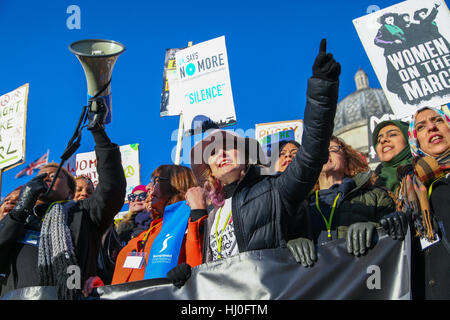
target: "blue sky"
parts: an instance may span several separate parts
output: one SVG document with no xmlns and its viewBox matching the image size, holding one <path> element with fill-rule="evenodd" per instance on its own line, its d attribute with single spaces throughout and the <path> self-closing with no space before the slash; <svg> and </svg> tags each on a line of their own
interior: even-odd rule
<svg viewBox="0 0 450 320">
<path fill-rule="evenodd" d="M 329 50 L 342 65 L 340 100 L 355 90 L 353 76 L 360 67 L 368 73 L 371 87 L 380 87 L 363 47 L 352 24 L 352 20 L 362 16 L 377 6 L 382 9 L 401 1 L 395 0 L 303 1 L 290 0 L 266 1 L 178 1 L 108 1 L 104 0 L 92 1 L 22 1 L 0 0 L 0 96 L 26 83 L 30 83 L 26 133 L 26 165 L 50 149 L 50 161 L 60 162 L 60 157 L 73 133 L 82 108 L 86 103 L 86 80 L 80 63 L 68 49 L 69 44 L 78 40 L 95 38 L 115 40 L 125 45 L 127 49 L 118 59 L 114 68 L 111 87 L 112 95 L 113 121 L 106 129 L 112 141 L 120 145 L 140 143 L 141 183 L 147 184 L 152 171 L 159 165 L 172 163 L 171 154 L 176 145 L 176 133 L 179 117 L 159 117 L 165 48 L 185 47 L 190 40 L 195 44 L 224 35 L 226 40 L 237 125 L 228 128 L 247 130 L 259 123 L 303 118 L 307 78 L 311 76 L 311 68 L 322 38 L 327 38 Z M 2 197 L 16 187 L 28 181 L 29 177 L 14 179 L 15 174 L 22 169 L 23 165 L 2 173 Z M 68 29 L 66 21 L 72 16 L 66 12 L 70 4 L 80 7 L 80 29 Z M 95 146 L 89 131 L 84 130 L 80 152 L 92 151 Z M 193 139 L 186 137 L 183 148 L 189 152 Z"/>
</svg>

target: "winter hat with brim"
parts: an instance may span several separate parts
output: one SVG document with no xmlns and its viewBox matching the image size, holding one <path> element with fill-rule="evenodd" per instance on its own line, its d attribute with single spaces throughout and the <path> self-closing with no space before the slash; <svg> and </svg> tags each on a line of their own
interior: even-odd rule
<svg viewBox="0 0 450 320">
<path fill-rule="evenodd" d="M 209 171 L 208 159 L 213 154 L 219 150 L 232 148 L 237 149 L 245 154 L 245 159 L 242 159 L 243 163 L 241 164 L 254 164 L 266 166 L 268 163 L 265 154 L 258 141 L 254 139 L 246 137 L 241 137 L 234 132 L 217 129 L 215 129 L 207 136 L 195 144 L 190 153 L 191 168 L 200 186 L 203 186 L 208 177 Z"/>
</svg>

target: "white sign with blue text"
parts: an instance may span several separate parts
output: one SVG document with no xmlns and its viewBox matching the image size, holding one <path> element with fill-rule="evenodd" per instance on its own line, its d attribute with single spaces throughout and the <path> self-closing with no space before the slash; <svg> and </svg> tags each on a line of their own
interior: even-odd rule
<svg viewBox="0 0 450 320">
<path fill-rule="evenodd" d="M 171 87 L 171 97 L 182 106 L 185 134 L 190 135 L 200 133 L 212 128 L 221 128 L 236 124 L 236 117 L 234 105 L 228 63 L 228 59 L 225 42 L 225 37 L 223 36 L 207 41 L 198 44 L 176 52 L 177 80 L 177 84 Z"/>
</svg>

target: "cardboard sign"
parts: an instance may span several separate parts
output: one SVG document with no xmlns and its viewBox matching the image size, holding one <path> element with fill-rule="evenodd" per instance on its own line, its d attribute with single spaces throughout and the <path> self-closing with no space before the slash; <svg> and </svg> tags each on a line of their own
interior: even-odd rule
<svg viewBox="0 0 450 320">
<path fill-rule="evenodd" d="M 163 76 L 163 86 L 161 95 L 160 114 L 161 117 L 166 116 L 170 116 L 179 115 L 181 112 L 181 106 L 171 103 L 170 94 L 170 86 L 169 82 L 177 79 L 176 64 L 175 53 L 183 49 L 177 48 L 166 49 L 164 69 Z"/>
<path fill-rule="evenodd" d="M 427 106 L 438 107 L 450 102 L 450 13 L 444 1 L 440 0 L 409 0 L 357 19 L 352 20 L 386 96 L 396 116 L 400 118 L 413 114 L 420 107 Z"/>
<path fill-rule="evenodd" d="M 127 184 L 126 189 L 126 196 L 138 185 L 140 185 L 140 175 L 139 152 L 139 144 L 130 144 L 128 145 L 120 146 L 121 158 Z M 90 178 L 95 186 L 98 184 L 97 161 L 94 150 L 91 152 L 74 154 L 73 156 L 69 158 L 65 164 L 65 168 L 75 176 L 86 175 Z"/>
<path fill-rule="evenodd" d="M 0 97 L 0 170 L 3 171 L 10 169 L 24 162 L 25 160 L 25 145 L 27 108 L 29 84 L 28 83 L 6 94 L 5 94 Z"/>
<path fill-rule="evenodd" d="M 168 82 L 171 89 L 171 103 L 182 106 L 185 135 L 191 135 L 204 132 L 212 128 L 221 128 L 236 124 L 236 119 L 228 63 L 228 59 L 225 42 L 225 37 L 223 36 L 187 48 L 176 52 L 177 81 Z"/>
<path fill-rule="evenodd" d="M 255 126 L 255 139 L 262 145 L 264 145 L 264 139 L 268 136 L 278 132 L 283 131 L 294 130 L 294 138 L 291 140 L 294 140 L 301 144 L 303 129 L 303 120 L 292 120 L 290 121 L 283 121 L 267 123 L 257 124 Z"/>
<path fill-rule="evenodd" d="M 260 144 L 264 152 L 268 158 L 272 158 L 272 150 L 274 145 L 279 144 L 285 141 L 290 141 L 295 140 L 295 130 L 283 130 L 285 131 L 280 131 L 276 133 L 266 136 L 262 139 L 261 138 Z M 274 156 L 278 154 L 277 153 L 281 150 L 274 150 Z"/>
</svg>

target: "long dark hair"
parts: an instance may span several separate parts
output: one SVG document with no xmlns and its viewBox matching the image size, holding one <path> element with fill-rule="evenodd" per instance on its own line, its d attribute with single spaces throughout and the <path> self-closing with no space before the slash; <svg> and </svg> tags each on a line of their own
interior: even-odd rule
<svg viewBox="0 0 450 320">
<path fill-rule="evenodd" d="M 168 196 L 168 199 L 165 206 L 184 200 L 185 198 L 185 194 L 189 188 L 198 186 L 197 182 L 193 173 L 191 169 L 187 167 L 179 165 L 161 165 L 151 174 L 152 178 L 156 176 L 167 178 L 169 180 L 160 180 L 160 189 L 163 194 Z"/>
</svg>

